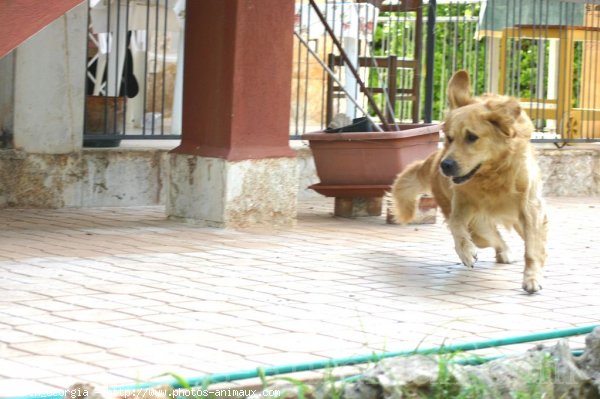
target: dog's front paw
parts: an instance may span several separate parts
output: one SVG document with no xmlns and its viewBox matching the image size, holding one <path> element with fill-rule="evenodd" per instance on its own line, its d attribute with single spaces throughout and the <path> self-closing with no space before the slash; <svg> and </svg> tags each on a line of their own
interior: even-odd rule
<svg viewBox="0 0 600 399">
<path fill-rule="evenodd" d="M 475 246 L 469 241 L 464 241 L 462 244 L 456 247 L 456 251 L 462 263 L 469 268 L 473 267 L 477 259 L 477 254 Z"/>
<path fill-rule="evenodd" d="M 536 278 L 534 277 L 525 277 L 523 281 L 522 287 L 527 293 L 532 294 L 536 293 L 542 289 L 541 280 L 540 276 Z"/>
</svg>

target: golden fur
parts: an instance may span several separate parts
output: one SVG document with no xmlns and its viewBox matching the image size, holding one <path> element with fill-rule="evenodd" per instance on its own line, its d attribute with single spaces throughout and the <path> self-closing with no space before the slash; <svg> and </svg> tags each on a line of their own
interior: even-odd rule
<svg viewBox="0 0 600 399">
<path fill-rule="evenodd" d="M 522 288 L 531 294 L 541 289 L 542 270 L 546 256 L 547 219 L 541 194 L 541 183 L 539 171 L 530 142 L 533 124 L 514 98 L 495 95 L 471 97 L 469 77 L 466 71 L 459 71 L 452 76 L 448 88 L 448 96 L 450 108 L 444 123 L 445 141 L 444 147 L 424 160 L 413 163 L 397 176 L 391 190 L 396 220 L 401 223 L 407 223 L 413 219 L 419 195 L 426 193 L 433 194 L 446 219 L 454 239 L 456 251 L 463 264 L 471 268 L 476 260 L 476 248 L 493 247 L 496 251 L 496 258 L 498 263 L 510 263 L 509 251 L 496 226 L 501 225 L 515 229 L 525 242 L 525 267 Z"/>
</svg>

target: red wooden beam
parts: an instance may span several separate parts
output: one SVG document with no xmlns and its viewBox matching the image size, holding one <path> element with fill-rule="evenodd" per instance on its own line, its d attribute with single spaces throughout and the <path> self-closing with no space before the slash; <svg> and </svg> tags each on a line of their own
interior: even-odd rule
<svg viewBox="0 0 600 399">
<path fill-rule="evenodd" d="M 45 1 L 35 0 L 0 0 L 0 58 L 1 58 L 20 45 L 20 44 L 77 5 L 84 2 L 86 0 L 49 0 Z"/>
</svg>

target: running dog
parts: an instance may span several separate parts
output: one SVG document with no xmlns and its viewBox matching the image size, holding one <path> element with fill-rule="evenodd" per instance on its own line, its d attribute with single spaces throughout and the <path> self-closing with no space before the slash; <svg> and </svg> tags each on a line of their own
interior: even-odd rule
<svg viewBox="0 0 600 399">
<path fill-rule="evenodd" d="M 399 223 L 408 223 L 413 219 L 419 196 L 424 193 L 432 194 L 443 213 L 453 237 L 456 252 L 464 265 L 471 268 L 477 259 L 476 248 L 494 247 L 496 254 L 497 263 L 510 263 L 509 248 L 498 231 L 497 225 L 515 229 L 525 242 L 525 267 L 522 288 L 530 294 L 541 290 L 542 272 L 546 256 L 547 219 L 544 203 L 541 195 L 542 187 L 539 170 L 530 141 L 534 126 L 515 98 L 489 94 L 478 97 L 471 97 L 469 74 L 465 71 L 458 71 L 452 77 L 448 86 L 449 111 L 444 122 L 445 143 L 442 149 L 430 155 L 427 159 L 413 163 L 397 176 L 391 190 L 394 216 Z"/>
</svg>

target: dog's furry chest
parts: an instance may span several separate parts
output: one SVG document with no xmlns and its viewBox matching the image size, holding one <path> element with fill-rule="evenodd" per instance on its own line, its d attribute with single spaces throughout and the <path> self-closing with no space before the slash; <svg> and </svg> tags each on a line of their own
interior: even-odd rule
<svg viewBox="0 0 600 399">
<path fill-rule="evenodd" d="M 520 215 L 520 207 L 519 205 L 520 199 L 515 196 L 511 196 L 512 198 L 507 198 L 505 203 L 497 201 L 488 203 L 479 203 L 476 209 L 475 215 L 489 220 L 496 225 L 502 225 L 509 228 L 518 223 Z"/>
<path fill-rule="evenodd" d="M 508 181 L 503 184 L 496 183 L 494 186 L 486 187 L 479 185 L 476 189 L 468 190 L 464 187 L 454 193 L 455 199 L 452 206 L 465 206 L 470 207 L 474 215 L 494 222 L 494 224 L 501 224 L 507 226 L 511 226 L 518 222 L 523 204 L 528 194 L 528 189 L 517 184 L 517 181 Z"/>
</svg>

